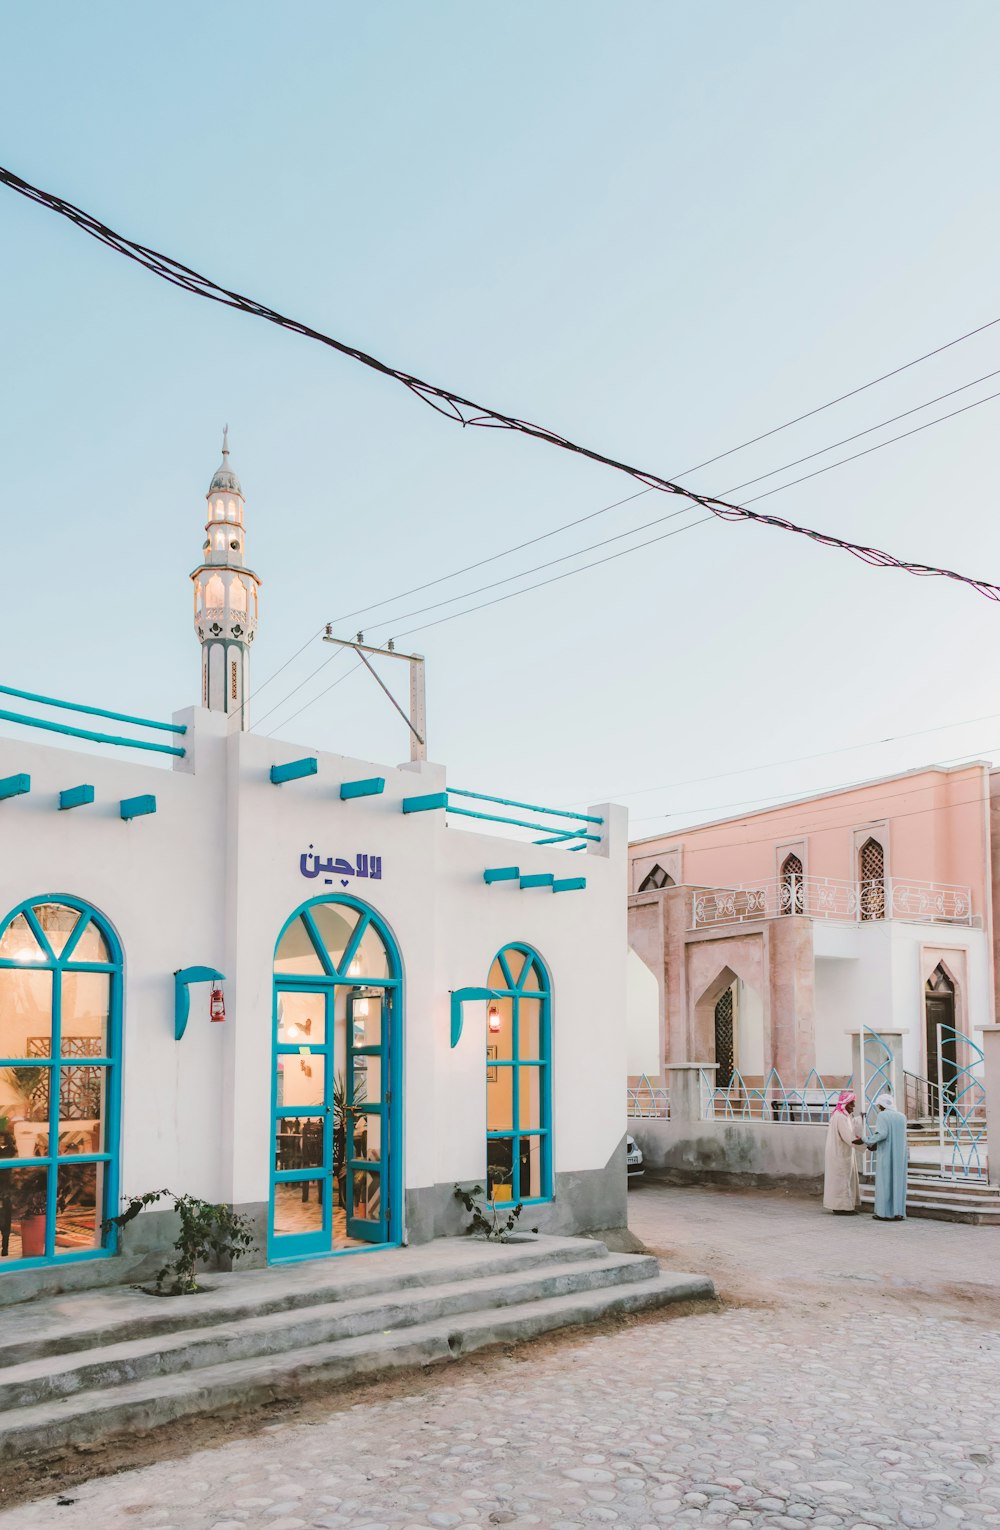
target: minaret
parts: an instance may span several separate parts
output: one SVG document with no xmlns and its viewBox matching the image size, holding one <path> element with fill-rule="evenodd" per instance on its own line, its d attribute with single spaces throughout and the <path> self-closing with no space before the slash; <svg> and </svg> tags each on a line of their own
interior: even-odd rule
<svg viewBox="0 0 1000 1530">
<path fill-rule="evenodd" d="M 244 498 L 238 477 L 229 465 L 228 426 L 224 430 L 221 464 L 213 476 L 206 497 L 208 506 L 203 561 L 193 572 L 195 629 L 202 648 L 202 675 L 201 704 L 211 710 L 239 715 L 241 729 L 249 728 L 249 708 L 243 703 L 249 699 L 249 649 L 257 630 L 259 577 L 245 566 Z"/>
</svg>

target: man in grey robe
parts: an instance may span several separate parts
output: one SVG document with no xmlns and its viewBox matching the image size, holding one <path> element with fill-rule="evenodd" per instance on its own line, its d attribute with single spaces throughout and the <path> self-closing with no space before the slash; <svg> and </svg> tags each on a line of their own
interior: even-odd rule
<svg viewBox="0 0 1000 1530">
<path fill-rule="evenodd" d="M 906 1205 L 908 1153 L 906 1118 L 895 1106 L 893 1096 L 886 1091 L 875 1102 L 875 1122 L 869 1126 L 866 1146 L 875 1152 L 875 1220 L 905 1220 Z"/>
</svg>

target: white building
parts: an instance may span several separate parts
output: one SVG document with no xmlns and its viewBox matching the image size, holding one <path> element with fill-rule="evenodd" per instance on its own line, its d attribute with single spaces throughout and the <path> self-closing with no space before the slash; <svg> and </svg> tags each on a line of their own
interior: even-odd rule
<svg viewBox="0 0 1000 1530">
<path fill-rule="evenodd" d="M 254 1220 L 259 1264 L 429 1239 L 465 1225 L 454 1184 L 485 1184 L 498 1201 L 526 1201 L 525 1224 L 563 1233 L 624 1224 L 626 829 L 624 810 L 598 805 L 586 815 L 563 815 L 448 791 L 445 767 L 421 760 L 392 767 L 261 738 L 247 731 L 250 645 L 256 631 L 258 578 L 245 567 L 244 498 L 226 454 L 211 484 L 205 558 L 193 575 L 204 704 L 158 723 L 18 692 L 25 722 L 48 731 L 0 740 L 0 1298 L 131 1278 L 168 1239 L 164 1212 L 146 1211 L 119 1241 L 100 1224 L 128 1196 L 163 1187 L 234 1205 Z M 469 813 L 499 820 L 483 832 L 468 832 Z M 83 753 L 74 742 L 80 734 L 103 747 Z"/>
</svg>

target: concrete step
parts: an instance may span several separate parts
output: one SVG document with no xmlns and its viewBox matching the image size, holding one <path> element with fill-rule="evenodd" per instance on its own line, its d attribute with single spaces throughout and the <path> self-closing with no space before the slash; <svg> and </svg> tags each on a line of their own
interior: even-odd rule
<svg viewBox="0 0 1000 1530">
<path fill-rule="evenodd" d="M 441 1239 L 418 1248 L 365 1251 L 361 1254 L 270 1267 L 262 1270 L 201 1275 L 206 1289 L 196 1294 L 177 1298 L 155 1298 L 132 1288 L 118 1287 L 70 1294 L 0 1308 L 0 1369 L 50 1355 L 59 1355 L 192 1328 L 237 1322 L 267 1314 L 385 1294 L 393 1295 L 427 1286 L 499 1275 L 514 1275 L 552 1265 L 606 1259 L 609 1250 L 593 1239 L 547 1236 L 523 1243 L 494 1244 L 467 1238 Z"/>
<path fill-rule="evenodd" d="M 0 1461 L 11 1461 L 30 1451 L 42 1451 L 151 1429 L 177 1419 L 247 1406 L 294 1395 L 321 1384 L 455 1359 L 491 1344 L 522 1340 L 569 1325 L 594 1322 L 611 1315 L 639 1312 L 679 1302 L 710 1299 L 714 1294 L 713 1282 L 702 1276 L 658 1273 L 650 1278 L 508 1305 L 501 1308 L 440 1317 L 383 1332 L 341 1338 L 271 1354 L 231 1359 L 219 1364 L 100 1387 L 6 1412 L 0 1419 Z"/>
<path fill-rule="evenodd" d="M 198 1370 L 234 1360 L 246 1360 L 333 1341 L 398 1329 L 487 1309 L 494 1310 L 587 1291 L 617 1287 L 655 1279 L 660 1269 L 653 1256 L 609 1255 L 557 1263 L 547 1260 L 519 1273 L 510 1270 L 469 1279 L 305 1306 L 296 1306 L 196 1328 L 139 1337 L 63 1354 L 50 1354 L 7 1367 L 0 1390 L 0 1421 L 3 1412 L 96 1389 L 103 1389 L 154 1376 Z"/>
<path fill-rule="evenodd" d="M 936 1176 L 911 1172 L 907 1179 L 907 1216 L 983 1225 L 1000 1225 L 1000 1187 L 969 1180 L 953 1180 Z M 861 1203 L 866 1207 L 874 1206 L 874 1182 L 870 1176 L 862 1176 Z"/>
</svg>

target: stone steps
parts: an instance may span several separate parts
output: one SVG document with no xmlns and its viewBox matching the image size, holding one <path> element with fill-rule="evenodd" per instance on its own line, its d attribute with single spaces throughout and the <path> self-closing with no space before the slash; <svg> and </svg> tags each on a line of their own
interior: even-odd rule
<svg viewBox="0 0 1000 1530">
<path fill-rule="evenodd" d="M 550 1238 L 526 1247 L 475 1248 L 468 1240 L 449 1240 L 451 1261 L 436 1246 L 324 1261 L 319 1274 L 314 1266 L 213 1277 L 222 1288 L 197 1296 L 163 1300 L 133 1292 L 87 1296 L 93 1320 L 88 1335 L 79 1303 L 63 1347 L 50 1326 L 59 1314 L 12 1309 L 0 1315 L 0 1352 L 7 1360 L 0 1387 L 0 1459 L 147 1430 L 181 1418 L 245 1407 L 300 1393 L 312 1386 L 450 1360 L 491 1344 L 513 1342 L 562 1327 L 715 1295 L 712 1282 L 704 1276 L 662 1273 L 653 1256 L 612 1254 L 598 1241 Z M 397 1280 L 379 1291 L 390 1272 L 330 1271 L 330 1266 L 361 1265 L 369 1260 L 399 1260 Z M 27 1318 L 33 1329 L 15 1340 L 13 1317 Z M 73 1307 L 58 1299 L 33 1306 Z M 282 1298 L 277 1290 L 283 1276 L 291 1277 Z"/>
<path fill-rule="evenodd" d="M 1000 1187 L 975 1179 L 951 1179 L 932 1172 L 915 1172 L 911 1166 L 907 1179 L 907 1216 L 984 1225 L 1000 1225 Z M 861 1204 L 866 1207 L 874 1207 L 874 1177 L 869 1175 L 861 1175 Z"/>
</svg>

